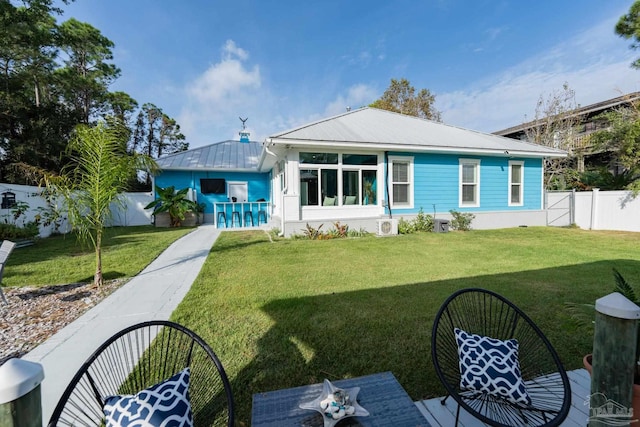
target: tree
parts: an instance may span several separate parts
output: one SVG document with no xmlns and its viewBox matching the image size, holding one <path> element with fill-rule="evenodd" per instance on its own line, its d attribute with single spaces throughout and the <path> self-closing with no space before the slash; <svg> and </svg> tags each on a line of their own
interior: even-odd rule
<svg viewBox="0 0 640 427">
<path fill-rule="evenodd" d="M 164 154 L 170 154 L 187 150 L 189 145 L 185 140 L 185 136 L 180 131 L 180 125 L 173 119 L 163 113 L 160 126 L 159 133 L 157 151 L 158 158 Z"/>
<path fill-rule="evenodd" d="M 114 46 L 113 42 L 101 34 L 99 30 L 87 23 L 80 22 L 72 18 L 60 25 L 59 30 L 60 45 L 66 55 L 65 66 L 57 71 L 67 101 L 78 114 L 81 122 L 87 124 L 92 117 L 96 118 L 105 109 L 105 105 L 108 99 L 108 87 L 120 74 L 120 70 L 114 65 L 108 62 L 113 59 L 112 49 Z"/>
<path fill-rule="evenodd" d="M 185 137 L 180 131 L 180 127 L 175 120 L 164 113 L 162 109 L 151 103 L 145 103 L 142 108 L 137 117 L 136 123 L 132 138 L 131 145 L 134 149 L 144 153 L 150 157 L 157 158 L 163 155 L 188 150 L 189 144 L 185 141 Z"/>
<path fill-rule="evenodd" d="M 636 49 L 640 48 L 640 0 L 636 0 L 630 8 L 629 12 L 620 18 L 615 27 L 616 34 L 627 39 L 632 39 L 631 49 Z M 640 68 L 640 59 L 636 59 L 632 64 L 632 67 L 636 68 Z"/>
<path fill-rule="evenodd" d="M 24 175 L 9 166 L 21 162 L 28 162 L 35 166 L 47 169 L 58 170 L 64 161 L 60 155 L 67 143 L 69 134 L 75 125 L 75 120 L 58 101 L 59 95 L 56 89 L 56 81 L 53 75 L 57 53 L 57 28 L 54 15 L 61 13 L 60 9 L 54 8 L 49 0 L 24 0 L 21 6 L 14 6 L 10 0 L 0 0 L 0 69 L 0 148 L 2 152 L 0 159 L 0 173 L 3 181 L 22 183 L 26 183 Z"/>
<path fill-rule="evenodd" d="M 421 89 L 417 94 L 415 89 L 406 78 L 399 79 L 401 80 L 391 79 L 390 85 L 379 99 L 370 104 L 370 107 L 382 109 L 399 113 L 437 121 L 441 121 L 441 113 L 434 108 L 435 97 L 428 89 Z"/>
<path fill-rule="evenodd" d="M 631 106 L 605 113 L 600 117 L 608 123 L 607 127 L 592 134 L 589 139 L 596 147 L 613 153 L 612 163 L 609 168 L 616 171 L 619 164 L 623 169 L 620 173 L 615 173 L 626 179 L 626 189 L 632 190 L 635 196 L 640 192 L 640 106 L 636 103 L 631 103 Z"/>
<path fill-rule="evenodd" d="M 545 159 L 545 189 L 562 189 L 566 187 L 567 178 L 566 174 L 573 169 L 573 163 L 577 154 L 575 148 L 575 128 L 579 123 L 579 119 L 575 112 L 578 107 L 575 101 L 575 93 L 566 82 L 560 91 L 554 91 L 545 98 L 541 94 L 536 106 L 534 120 L 528 124 L 525 134 L 528 141 L 541 145 L 566 151 L 569 155 L 565 158 L 557 158 Z"/>
<path fill-rule="evenodd" d="M 69 219 L 81 242 L 88 243 L 94 248 L 96 267 L 93 284 L 100 287 L 103 283 L 102 262 L 102 239 L 105 228 L 109 223 L 111 213 L 110 204 L 120 202 L 120 194 L 124 191 L 131 176 L 141 169 L 157 171 L 157 164 L 149 157 L 139 154 L 127 155 L 126 140 L 120 139 L 121 135 L 115 128 L 109 127 L 101 121 L 94 127 L 83 125 L 79 126 L 69 146 L 71 162 L 59 175 L 41 172 L 47 189 L 64 198 L 69 214 Z"/>
</svg>

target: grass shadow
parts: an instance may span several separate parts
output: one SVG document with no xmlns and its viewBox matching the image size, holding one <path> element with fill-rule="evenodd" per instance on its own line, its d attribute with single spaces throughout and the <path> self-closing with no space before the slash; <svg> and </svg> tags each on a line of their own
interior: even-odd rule
<svg viewBox="0 0 640 427">
<path fill-rule="evenodd" d="M 233 377 L 232 386 L 237 403 L 238 420 L 249 424 L 252 394 L 320 382 L 325 378 L 336 379 L 353 377 L 391 370 L 413 400 L 443 395 L 444 389 L 437 378 L 431 359 L 431 329 L 437 311 L 446 298 L 458 289 L 476 287 L 493 290 L 507 298 L 529 315 L 553 344 L 567 370 L 581 367 L 581 359 L 591 348 L 592 336 L 573 322 L 564 306 L 565 302 L 592 303 L 596 299 L 613 291 L 614 281 L 599 283 L 588 281 L 588 277 L 607 277 L 614 266 L 622 271 L 640 272 L 640 261 L 620 259 L 504 274 L 485 275 L 321 295 L 273 300 L 260 307 L 272 321 L 272 327 L 257 340 L 257 355 Z"/>
</svg>

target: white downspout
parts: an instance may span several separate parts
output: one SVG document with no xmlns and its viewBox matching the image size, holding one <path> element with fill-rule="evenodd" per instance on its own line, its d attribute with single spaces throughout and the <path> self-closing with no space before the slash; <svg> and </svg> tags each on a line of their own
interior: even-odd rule
<svg viewBox="0 0 640 427">
<path fill-rule="evenodd" d="M 284 188 L 280 192 L 280 198 L 279 202 L 281 207 L 281 219 L 280 236 L 284 236 L 284 224 L 285 220 L 284 215 L 284 194 L 286 194 L 288 190 L 288 179 L 284 179 Z M 264 147 L 266 153 L 278 159 L 278 157 L 276 154 L 269 150 L 269 145 L 272 140 L 268 139 Z M 285 178 L 289 175 L 285 174 Z M 282 171 L 279 172 L 282 173 Z"/>
</svg>

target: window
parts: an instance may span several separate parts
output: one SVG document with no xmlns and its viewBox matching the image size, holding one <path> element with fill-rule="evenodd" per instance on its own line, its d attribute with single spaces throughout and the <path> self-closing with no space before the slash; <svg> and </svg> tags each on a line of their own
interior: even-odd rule
<svg viewBox="0 0 640 427">
<path fill-rule="evenodd" d="M 519 161 L 509 161 L 509 206 L 523 206 L 523 162 Z"/>
<path fill-rule="evenodd" d="M 459 179 L 460 185 L 459 192 L 460 196 L 459 203 L 461 207 L 477 207 L 481 204 L 479 203 L 480 185 L 480 161 L 475 159 L 459 159 Z"/>
<path fill-rule="evenodd" d="M 369 154 L 312 153 L 303 152 L 299 154 L 300 166 L 300 193 L 302 206 L 344 206 L 375 205 L 377 201 L 376 182 L 378 162 L 378 156 Z"/>
<path fill-rule="evenodd" d="M 390 157 L 390 175 L 391 197 L 390 206 L 398 208 L 413 208 L 413 157 Z"/>
<path fill-rule="evenodd" d="M 11 192 L 4 192 L 3 194 L 2 192 L 2 197 L 1 208 L 4 209 L 10 209 L 17 205 L 16 199 L 15 197 L 15 193 Z"/>
</svg>

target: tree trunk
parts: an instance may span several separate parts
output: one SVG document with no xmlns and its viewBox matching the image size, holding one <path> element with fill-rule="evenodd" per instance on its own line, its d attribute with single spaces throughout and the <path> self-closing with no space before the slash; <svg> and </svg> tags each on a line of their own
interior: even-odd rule
<svg viewBox="0 0 640 427">
<path fill-rule="evenodd" d="M 101 258 L 101 242 L 102 234 L 99 230 L 96 236 L 96 244 L 95 248 L 96 256 L 96 269 L 94 277 L 94 283 L 97 287 L 101 287 L 103 283 L 102 267 Z"/>
</svg>

